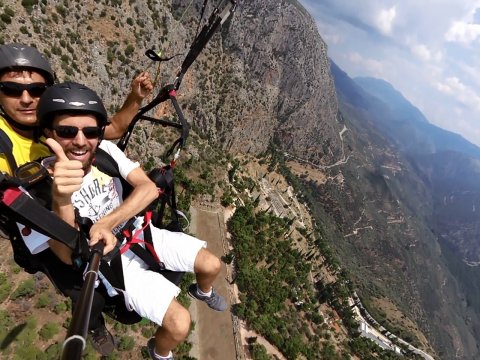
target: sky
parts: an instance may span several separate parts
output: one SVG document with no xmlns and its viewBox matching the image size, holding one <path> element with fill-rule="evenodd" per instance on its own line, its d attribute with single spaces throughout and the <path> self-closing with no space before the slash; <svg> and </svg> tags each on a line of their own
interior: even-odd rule
<svg viewBox="0 0 480 360">
<path fill-rule="evenodd" d="M 327 44 L 329 57 L 352 78 L 359 76 L 370 76 L 388 81 L 425 115 L 430 122 L 442 128 L 459 134 L 480 147 L 480 0 L 299 0 L 316 21 L 321 36 Z"/>
</svg>

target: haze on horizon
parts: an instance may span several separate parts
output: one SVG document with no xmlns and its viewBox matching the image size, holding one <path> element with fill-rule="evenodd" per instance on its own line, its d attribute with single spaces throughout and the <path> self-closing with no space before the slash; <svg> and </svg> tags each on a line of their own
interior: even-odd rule
<svg viewBox="0 0 480 360">
<path fill-rule="evenodd" d="M 408 99 L 412 104 L 420 109 L 430 122 L 442 128 L 459 134 L 480 147 L 480 0 L 406 0 L 402 1 L 382 0 L 349 1 L 345 0 L 298 0 L 315 19 L 321 36 L 327 44 L 329 57 L 352 78 L 359 76 L 370 76 L 388 81 Z"/>
</svg>

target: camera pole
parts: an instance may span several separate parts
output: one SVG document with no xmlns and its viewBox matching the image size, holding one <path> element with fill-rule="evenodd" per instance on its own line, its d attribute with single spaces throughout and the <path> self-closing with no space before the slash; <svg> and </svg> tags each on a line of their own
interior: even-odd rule
<svg viewBox="0 0 480 360">
<path fill-rule="evenodd" d="M 85 278 L 78 301 L 73 314 L 71 323 L 68 330 L 66 339 L 63 344 L 63 348 L 61 360 L 72 360 L 81 359 L 83 351 L 86 346 L 86 339 L 88 330 L 88 326 L 92 305 L 96 280 L 97 280 L 100 263 L 103 253 L 104 243 L 99 241 L 92 249 L 89 266 L 84 276 Z"/>
</svg>

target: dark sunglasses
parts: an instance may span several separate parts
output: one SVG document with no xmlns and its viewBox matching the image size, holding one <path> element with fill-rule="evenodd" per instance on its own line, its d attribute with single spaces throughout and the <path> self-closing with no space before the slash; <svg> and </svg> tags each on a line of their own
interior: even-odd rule
<svg viewBox="0 0 480 360">
<path fill-rule="evenodd" d="M 22 96 L 23 92 L 25 90 L 33 97 L 40 97 L 44 92 L 47 88 L 47 84 L 43 83 L 35 83 L 25 84 L 13 82 L 0 82 L 0 90 L 7 96 L 14 97 L 18 97 Z"/>
<path fill-rule="evenodd" d="M 100 138 L 103 134 L 104 128 L 96 126 L 85 127 L 81 129 L 77 127 L 73 126 L 57 126 L 52 128 L 60 138 L 72 139 L 76 137 L 80 129 L 83 134 L 87 139 L 91 139 Z"/>
</svg>

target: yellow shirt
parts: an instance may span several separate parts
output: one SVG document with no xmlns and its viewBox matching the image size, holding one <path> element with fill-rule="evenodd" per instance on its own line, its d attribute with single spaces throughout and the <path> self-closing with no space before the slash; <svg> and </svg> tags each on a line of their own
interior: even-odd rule
<svg viewBox="0 0 480 360">
<path fill-rule="evenodd" d="M 13 130 L 13 129 L 4 118 L 0 115 L 0 129 L 4 131 L 11 141 L 13 146 L 12 152 L 18 167 L 19 166 L 37 159 L 52 155 L 48 147 L 40 143 L 38 143 L 29 138 L 24 137 Z M 5 172 L 12 175 L 12 170 L 5 155 L 0 152 L 0 171 Z"/>
</svg>

